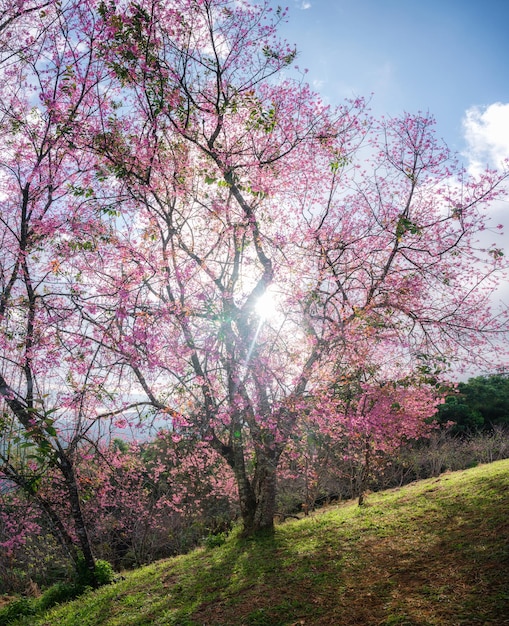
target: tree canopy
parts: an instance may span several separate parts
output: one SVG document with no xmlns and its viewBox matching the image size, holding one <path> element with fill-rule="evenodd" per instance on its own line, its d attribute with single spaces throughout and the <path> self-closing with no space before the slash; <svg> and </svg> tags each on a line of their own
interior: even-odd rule
<svg viewBox="0 0 509 626">
<path fill-rule="evenodd" d="M 504 372 L 499 374 L 485 375 L 471 378 L 466 382 L 459 383 L 455 392 L 447 397 L 444 404 L 439 407 L 439 417 L 442 422 L 454 422 L 453 431 L 462 433 L 476 430 L 491 429 L 497 426 L 507 426 L 509 422 L 509 377 Z"/>
</svg>

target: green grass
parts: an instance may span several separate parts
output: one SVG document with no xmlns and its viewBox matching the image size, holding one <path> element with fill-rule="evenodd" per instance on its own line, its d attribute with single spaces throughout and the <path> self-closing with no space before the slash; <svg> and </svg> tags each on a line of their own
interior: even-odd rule
<svg viewBox="0 0 509 626">
<path fill-rule="evenodd" d="M 74 601 L 51 610 L 43 617 L 26 623 L 50 626 L 155 626 L 159 625 L 198 626 L 370 625 L 377 626 L 501 626 L 509 623 L 509 459 L 416 483 L 403 488 L 370 495 L 365 507 L 359 508 L 352 502 L 332 506 L 304 519 L 279 525 L 274 534 L 247 540 L 234 533 L 220 547 L 200 549 L 187 555 L 159 562 L 126 575 L 125 580 L 89 593 Z"/>
</svg>

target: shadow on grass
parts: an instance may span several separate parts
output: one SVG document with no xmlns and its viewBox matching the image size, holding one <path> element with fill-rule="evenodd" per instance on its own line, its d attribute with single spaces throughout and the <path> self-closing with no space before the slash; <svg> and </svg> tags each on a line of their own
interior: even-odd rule
<svg viewBox="0 0 509 626">
<path fill-rule="evenodd" d="M 276 532 L 259 534 L 251 538 L 237 538 L 230 541 L 215 552 L 207 552 L 208 566 L 206 571 L 195 572 L 195 583 L 194 590 L 201 589 L 201 598 L 196 598 L 196 608 L 188 622 L 184 621 L 185 614 L 177 615 L 175 623 L 184 626 L 211 624 L 258 626 L 268 625 L 275 626 L 286 624 L 289 615 L 301 612 L 302 606 L 306 602 L 302 587 L 303 569 L 308 570 L 307 564 L 301 563 L 289 554 L 284 535 Z M 293 570 L 293 585 L 286 584 L 282 589 L 282 579 L 288 582 L 292 577 Z"/>
</svg>

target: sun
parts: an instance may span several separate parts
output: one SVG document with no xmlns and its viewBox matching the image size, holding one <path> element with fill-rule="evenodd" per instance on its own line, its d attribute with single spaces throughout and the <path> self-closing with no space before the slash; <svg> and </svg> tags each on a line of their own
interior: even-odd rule
<svg viewBox="0 0 509 626">
<path fill-rule="evenodd" d="M 258 316 L 261 320 L 265 320 L 273 318 L 277 315 L 278 311 L 277 312 L 276 300 L 273 293 L 269 287 L 265 292 L 257 301 L 255 305 L 255 311 Z"/>
</svg>

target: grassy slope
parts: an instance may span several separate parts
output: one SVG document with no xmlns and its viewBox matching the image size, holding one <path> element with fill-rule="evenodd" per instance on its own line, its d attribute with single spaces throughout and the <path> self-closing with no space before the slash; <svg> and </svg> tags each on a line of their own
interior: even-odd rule
<svg viewBox="0 0 509 626">
<path fill-rule="evenodd" d="M 126 575 L 125 580 L 91 593 L 71 603 L 52 610 L 37 624 L 65 626 L 220 625 L 224 626 L 341 625 L 413 626 L 494 625 L 509 624 L 509 459 L 465 471 L 448 474 L 399 489 L 371 495 L 366 506 L 359 508 L 352 502 L 330 507 L 302 520 L 279 525 L 275 535 L 245 541 L 233 534 L 223 546 L 212 549 L 199 549 L 191 554 L 160 562 Z"/>
</svg>

